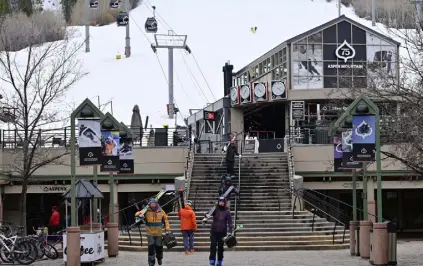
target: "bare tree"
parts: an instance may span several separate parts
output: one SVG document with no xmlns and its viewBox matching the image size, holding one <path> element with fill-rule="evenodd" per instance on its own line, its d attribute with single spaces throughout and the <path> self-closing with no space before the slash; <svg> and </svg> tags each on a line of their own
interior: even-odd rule
<svg viewBox="0 0 423 266">
<path fill-rule="evenodd" d="M 394 159 L 400 162 L 417 175 L 423 176 L 423 64 L 423 24 L 420 20 L 415 29 L 387 28 L 385 33 L 401 43 L 400 54 L 391 54 L 383 49 L 379 52 L 380 59 L 367 62 L 367 83 L 356 86 L 349 84 L 345 90 L 336 89 L 330 93 L 343 94 L 343 99 L 353 99 L 363 93 L 375 101 L 381 111 L 381 136 L 382 144 L 392 144 L 389 150 L 382 150 L 382 154 L 389 158 Z M 344 105 L 341 100 L 330 100 L 334 102 L 338 101 L 337 105 Z M 329 98 L 333 98 L 330 94 Z"/>
<path fill-rule="evenodd" d="M 46 27 L 40 27 L 33 20 L 17 21 L 6 17 L 0 26 L 0 52 L 0 82 L 3 92 L 3 114 L 0 118 L 12 125 L 16 132 L 17 137 L 20 143 L 11 147 L 11 152 L 7 155 L 14 158 L 8 158 L 9 163 L 1 165 L 1 170 L 16 178 L 22 185 L 22 190 L 20 204 L 21 217 L 20 224 L 26 228 L 26 209 L 27 191 L 31 178 L 38 169 L 53 163 L 59 163 L 62 158 L 70 152 L 65 149 L 55 149 L 42 147 L 47 140 L 42 133 L 44 129 L 54 127 L 66 120 L 62 101 L 71 87 L 86 74 L 82 70 L 82 65 L 77 54 L 84 44 L 72 38 L 72 32 L 67 31 L 63 40 L 41 44 L 46 34 Z M 24 44 L 26 48 L 18 52 L 12 52 L 15 43 Z M 58 22 L 56 26 L 58 31 L 64 26 Z"/>
</svg>

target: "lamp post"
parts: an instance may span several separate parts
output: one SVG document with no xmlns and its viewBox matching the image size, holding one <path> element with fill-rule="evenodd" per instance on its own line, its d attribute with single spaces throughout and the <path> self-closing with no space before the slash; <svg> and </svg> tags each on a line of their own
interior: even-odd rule
<svg viewBox="0 0 423 266">
<path fill-rule="evenodd" d="M 85 119 L 100 120 L 103 116 L 102 112 L 87 98 L 72 112 L 71 117 L 71 137 L 70 141 L 71 171 L 71 227 L 67 227 L 67 266 L 75 266 L 80 265 L 80 229 L 78 225 L 77 219 L 76 200 L 76 141 L 77 143 L 75 132 L 76 134 L 76 128 L 75 119 Z M 95 157 L 95 153 L 90 152 L 91 157 Z M 93 166 L 96 162 L 91 160 Z"/>
<path fill-rule="evenodd" d="M 115 186 L 114 171 L 119 172 L 119 158 L 115 158 L 118 160 L 112 160 L 112 158 L 108 158 L 107 161 L 103 163 L 103 172 L 109 171 L 109 180 L 110 200 L 109 213 L 110 221 L 108 224 L 108 253 L 109 257 L 115 257 L 119 254 L 118 239 L 119 234 L 118 231 L 118 215 L 116 218 L 115 216 L 118 210 L 118 206 L 115 202 Z M 111 131 L 116 131 L 120 132 L 122 126 L 110 113 L 106 113 L 101 121 L 101 126 L 102 130 Z M 114 167 L 113 171 L 108 169 L 107 169 L 105 165 L 110 162 Z"/>
<path fill-rule="evenodd" d="M 347 108 L 342 116 L 336 121 L 334 126 L 328 131 L 331 136 L 335 130 L 341 127 L 341 126 L 345 121 L 348 118 L 355 115 L 359 116 L 362 115 L 371 115 L 375 116 L 375 121 L 374 134 L 375 138 L 374 143 L 375 149 L 374 149 L 376 165 L 377 187 L 377 223 L 383 223 L 382 210 L 382 189 L 381 166 L 381 155 L 380 132 L 380 115 L 378 107 L 366 96 L 362 94 Z M 367 199 L 367 191 L 364 191 L 364 195 Z M 365 162 L 363 167 L 367 166 Z M 363 181 L 363 188 L 365 186 Z M 367 177 L 363 179 L 366 179 L 367 181 Z M 366 186 L 367 189 L 367 183 Z"/>
</svg>

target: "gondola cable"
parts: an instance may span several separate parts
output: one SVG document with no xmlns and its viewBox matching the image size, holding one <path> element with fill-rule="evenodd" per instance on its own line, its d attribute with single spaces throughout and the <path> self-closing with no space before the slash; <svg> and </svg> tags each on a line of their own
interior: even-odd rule
<svg viewBox="0 0 423 266">
<path fill-rule="evenodd" d="M 217 100 L 206 78 L 199 64 L 191 50 L 191 54 L 196 64 L 196 65 L 200 72 L 211 94 L 215 101 Z M 170 26 L 163 18 L 159 13 L 154 13 L 166 26 L 176 34 L 176 32 Z M 148 4 L 152 7 L 153 7 L 150 2 L 151 1 L 147 0 Z M 148 5 L 147 8 L 149 8 Z M 150 9 L 149 9 L 150 11 L 152 10 Z M 188 64 L 187 65 L 189 68 Z M 182 51 L 181 52 L 182 54 Z"/>
<path fill-rule="evenodd" d="M 192 71 L 189 67 L 184 57 L 181 58 L 184 60 L 185 65 L 188 69 L 190 73 L 190 76 L 191 80 L 195 79 L 194 83 L 195 83 L 193 87 L 197 89 L 197 93 L 199 90 L 201 94 L 199 94 L 205 101 L 207 103 L 209 102 L 206 95 L 204 91 L 201 87 L 198 81 Z M 141 32 L 151 45 L 155 45 L 153 43 L 148 37 L 146 33 L 144 33 L 139 25 L 131 15 L 130 17 L 136 26 Z M 179 78 L 177 77 L 179 79 L 181 86 L 182 88 L 183 86 Z M 185 94 L 188 94 L 184 89 L 183 87 Z M 177 75 L 175 69 L 174 67 L 175 74 Z"/>
<path fill-rule="evenodd" d="M 134 18 L 130 15 L 130 17 L 135 25 L 144 36 L 150 44 L 150 45 L 154 45 L 153 44 L 148 37 L 143 31 L 139 25 Z M 161 69 L 163 75 L 167 84 L 169 84 L 169 83 L 168 79 L 166 75 L 163 67 L 157 53 L 155 53 L 156 57 L 157 60 Z M 178 112 L 184 122 L 184 119 L 181 113 L 181 111 Z M 177 104 L 177 102 L 174 96 L 174 101 L 176 106 Z"/>
</svg>

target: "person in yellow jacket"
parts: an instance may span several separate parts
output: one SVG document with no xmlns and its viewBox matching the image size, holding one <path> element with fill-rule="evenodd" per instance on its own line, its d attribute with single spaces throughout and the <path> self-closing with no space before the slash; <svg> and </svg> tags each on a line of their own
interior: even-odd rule
<svg viewBox="0 0 423 266">
<path fill-rule="evenodd" d="M 155 266 L 155 259 L 157 258 L 158 265 L 162 265 L 163 255 L 163 245 L 162 243 L 163 227 L 165 227 L 165 232 L 170 232 L 170 228 L 167 215 L 160 207 L 155 199 L 151 199 L 148 204 L 149 204 L 147 211 L 144 215 L 146 232 L 147 236 L 148 244 L 148 266 Z"/>
</svg>

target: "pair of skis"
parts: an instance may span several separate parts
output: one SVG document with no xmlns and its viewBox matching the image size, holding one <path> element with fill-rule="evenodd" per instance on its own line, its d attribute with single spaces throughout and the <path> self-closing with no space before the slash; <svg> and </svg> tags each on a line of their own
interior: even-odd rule
<svg viewBox="0 0 423 266">
<path fill-rule="evenodd" d="M 217 202 L 204 216 L 202 223 L 205 224 L 209 218 L 211 218 L 216 209 Z M 220 196 L 221 197 L 225 197 L 226 199 L 228 195 L 230 195 L 235 188 L 234 186 L 230 186 L 225 193 Z"/>
<path fill-rule="evenodd" d="M 181 209 L 185 207 L 184 204 L 184 193 L 183 189 L 180 189 L 173 199 L 170 200 L 160 207 L 164 207 L 169 204 L 174 202 L 174 201 L 178 200 L 179 206 Z M 148 203 L 143 209 L 135 213 L 135 224 L 130 227 L 132 227 L 138 225 L 143 221 L 145 213 L 146 213 L 149 206 L 148 207 Z M 164 188 L 163 189 L 159 191 L 157 195 L 153 198 L 158 202 L 162 196 L 166 194 L 169 190 L 168 190 Z"/>
</svg>

